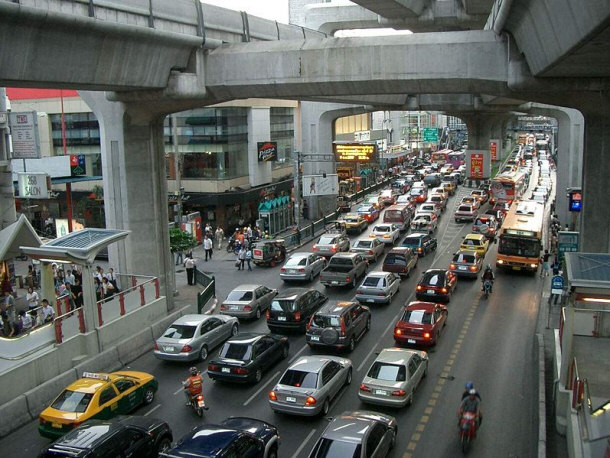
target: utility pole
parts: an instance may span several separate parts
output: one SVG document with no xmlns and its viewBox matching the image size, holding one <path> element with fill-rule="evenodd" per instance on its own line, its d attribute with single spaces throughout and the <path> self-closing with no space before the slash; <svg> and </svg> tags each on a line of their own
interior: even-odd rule
<svg viewBox="0 0 610 458">
<path fill-rule="evenodd" d="M 178 120 L 176 112 L 171 115 L 172 127 L 172 140 L 174 156 L 174 161 L 175 177 L 177 192 L 177 202 L 178 228 L 182 230 L 182 188 L 181 184 L 182 166 L 182 158 L 178 146 L 178 135 L 177 122 Z"/>
<path fill-rule="evenodd" d="M 294 171 L 293 175 L 294 179 L 294 200 L 295 222 L 298 230 L 300 229 L 301 217 L 301 210 L 300 201 L 301 197 L 300 180 L 300 152 L 296 151 L 294 153 Z"/>
</svg>

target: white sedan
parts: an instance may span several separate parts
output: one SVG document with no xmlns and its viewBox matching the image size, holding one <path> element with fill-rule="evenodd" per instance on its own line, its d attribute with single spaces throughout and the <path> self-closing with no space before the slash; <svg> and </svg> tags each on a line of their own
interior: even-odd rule
<svg viewBox="0 0 610 458">
<path fill-rule="evenodd" d="M 372 231 L 368 237 L 377 238 L 381 242 L 387 244 L 395 244 L 398 240 L 400 236 L 400 229 L 398 225 L 394 224 L 382 224 L 378 224 L 374 226 Z"/>
</svg>

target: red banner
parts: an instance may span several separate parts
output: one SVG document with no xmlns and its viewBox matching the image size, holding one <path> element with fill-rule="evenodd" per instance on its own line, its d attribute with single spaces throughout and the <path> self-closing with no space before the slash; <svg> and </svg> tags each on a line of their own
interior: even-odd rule
<svg viewBox="0 0 610 458">
<path fill-rule="evenodd" d="M 492 162 L 497 160 L 498 146 L 498 142 L 494 140 L 495 141 L 490 141 L 490 152 Z"/>
<path fill-rule="evenodd" d="M 471 158 L 470 177 L 473 178 L 483 178 L 483 154 L 471 154 Z"/>
</svg>

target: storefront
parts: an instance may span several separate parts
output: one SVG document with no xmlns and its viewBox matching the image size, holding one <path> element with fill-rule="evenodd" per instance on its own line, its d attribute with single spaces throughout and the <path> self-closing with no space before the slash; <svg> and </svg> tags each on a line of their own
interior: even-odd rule
<svg viewBox="0 0 610 458">
<path fill-rule="evenodd" d="M 259 218 L 263 223 L 261 229 L 268 232 L 271 237 L 287 229 L 294 224 L 293 219 L 292 205 L 289 196 L 280 196 L 260 203 L 258 207 Z"/>
</svg>

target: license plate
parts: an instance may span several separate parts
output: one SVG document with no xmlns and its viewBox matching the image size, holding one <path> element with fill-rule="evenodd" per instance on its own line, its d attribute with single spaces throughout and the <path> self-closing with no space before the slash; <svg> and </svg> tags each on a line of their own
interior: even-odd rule
<svg viewBox="0 0 610 458">
<path fill-rule="evenodd" d="M 239 306 L 232 305 L 234 306 L 230 306 L 229 309 L 232 310 L 239 310 Z"/>
<path fill-rule="evenodd" d="M 310 339 L 312 341 L 317 341 L 315 342 L 319 341 L 319 336 L 311 336 Z"/>
<path fill-rule="evenodd" d="M 338 281 L 331 281 L 331 284 L 336 285 L 338 285 Z"/>
<path fill-rule="evenodd" d="M 415 344 L 417 342 L 413 339 L 409 339 L 408 338 L 407 343 L 411 344 Z"/>
<path fill-rule="evenodd" d="M 288 402 L 296 403 L 296 397 L 293 397 L 287 396 L 286 399 L 287 403 Z"/>
<path fill-rule="evenodd" d="M 458 269 L 461 270 L 467 270 L 467 267 L 465 266 L 459 266 Z"/>
<path fill-rule="evenodd" d="M 374 390 L 374 394 L 379 395 L 387 396 L 388 394 L 388 392 L 384 390 Z"/>
<path fill-rule="evenodd" d="M 278 316 L 277 319 L 278 317 L 278 321 L 286 321 L 286 317 L 284 316 Z"/>
<path fill-rule="evenodd" d="M 295 269 L 291 269 L 289 272 L 293 274 L 297 273 L 297 272 Z"/>
<path fill-rule="evenodd" d="M 59 423 L 52 422 L 54 423 L 51 424 L 53 428 L 61 429 L 62 427 L 63 426 Z"/>
<path fill-rule="evenodd" d="M 370 303 L 374 303 L 374 300 L 372 299 L 367 299 L 367 302 Z"/>
<path fill-rule="evenodd" d="M 170 347 L 172 346 L 168 347 L 164 347 L 164 351 L 167 352 L 174 352 L 174 347 Z"/>
<path fill-rule="evenodd" d="M 428 289 L 427 292 L 427 294 L 435 294 L 435 290 L 431 289 Z"/>
<path fill-rule="evenodd" d="M 515 270 L 521 270 L 521 267 L 519 266 L 513 266 L 512 269 Z"/>
<path fill-rule="evenodd" d="M 202 400 L 198 400 L 198 407 L 205 407 L 205 403 L 203 399 Z"/>
<path fill-rule="evenodd" d="M 225 373 L 229 373 L 231 372 L 230 368 L 224 367 L 221 370 L 221 372 Z"/>
</svg>

